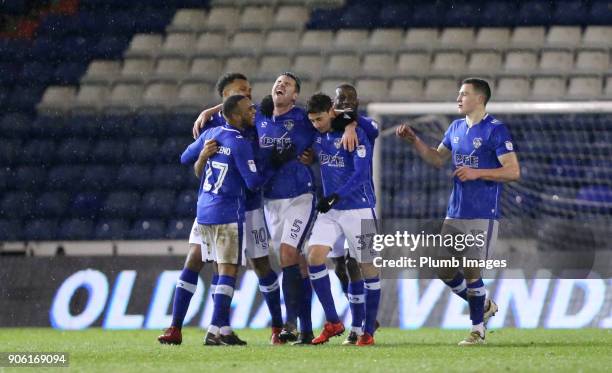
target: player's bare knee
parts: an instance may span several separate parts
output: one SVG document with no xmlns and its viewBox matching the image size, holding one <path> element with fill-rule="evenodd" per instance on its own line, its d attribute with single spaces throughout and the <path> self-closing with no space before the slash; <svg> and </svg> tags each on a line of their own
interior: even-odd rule
<svg viewBox="0 0 612 373">
<path fill-rule="evenodd" d="M 300 271 L 303 278 L 308 278 L 309 275 L 307 258 L 303 255 L 300 255 L 299 262 Z"/>
<path fill-rule="evenodd" d="M 481 277 L 481 273 L 480 268 L 467 268 L 465 269 L 464 270 L 464 275 L 468 284 L 472 283 L 480 279 Z"/>
<path fill-rule="evenodd" d="M 286 267 L 294 265 L 299 263 L 300 254 L 296 248 L 291 246 L 287 244 L 282 243 L 280 246 L 280 261 L 282 267 Z"/>
<path fill-rule="evenodd" d="M 189 244 L 189 251 L 185 263 L 185 268 L 195 272 L 200 272 L 204 265 L 204 263 L 202 260 L 201 245 L 193 244 Z"/>
<path fill-rule="evenodd" d="M 226 276 L 236 277 L 238 272 L 238 266 L 234 264 L 220 263 L 219 262 L 218 267 L 219 275 Z"/>
<path fill-rule="evenodd" d="M 325 246 L 319 245 L 314 245 L 309 247 L 308 258 L 308 265 L 320 265 L 325 263 L 327 255 L 331 249 Z"/>
<path fill-rule="evenodd" d="M 371 263 L 360 263 L 360 267 L 361 271 L 362 274 L 365 279 L 369 279 L 379 277 L 379 269 L 376 267 Z"/>
</svg>

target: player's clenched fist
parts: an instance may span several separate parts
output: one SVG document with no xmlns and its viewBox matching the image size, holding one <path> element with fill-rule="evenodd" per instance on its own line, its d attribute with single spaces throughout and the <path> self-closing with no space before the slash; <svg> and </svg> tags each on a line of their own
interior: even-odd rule
<svg viewBox="0 0 612 373">
<path fill-rule="evenodd" d="M 453 176 L 455 176 L 459 178 L 462 182 L 468 181 L 475 180 L 479 178 L 478 170 L 467 167 L 459 167 L 454 171 Z"/>
<path fill-rule="evenodd" d="M 417 136 L 411 127 L 405 124 L 403 124 L 396 128 L 396 136 L 412 144 L 416 139 Z"/>
<path fill-rule="evenodd" d="M 217 140 L 211 139 L 207 140 L 206 140 L 205 144 L 201 152 L 201 157 L 205 158 L 209 158 L 213 155 L 217 153 L 218 149 L 218 145 L 216 141 Z"/>
</svg>

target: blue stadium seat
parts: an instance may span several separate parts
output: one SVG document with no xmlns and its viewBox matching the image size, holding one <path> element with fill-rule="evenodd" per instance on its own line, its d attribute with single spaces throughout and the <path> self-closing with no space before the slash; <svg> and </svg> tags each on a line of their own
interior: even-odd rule
<svg viewBox="0 0 612 373">
<path fill-rule="evenodd" d="M 406 3 L 390 3 L 382 6 L 379 13 L 377 22 L 379 26 L 387 28 L 406 28 L 410 26 L 411 17 L 408 15 L 411 15 L 413 11 L 413 5 Z"/>
<path fill-rule="evenodd" d="M 73 28 L 67 27 L 71 18 L 70 16 L 65 16 L 54 14 L 49 14 L 42 20 L 37 30 L 38 37 L 45 36 L 61 37 L 75 31 Z"/>
<path fill-rule="evenodd" d="M 31 46 L 31 41 L 5 38 L 0 38 L 0 60 L 2 61 L 14 63 L 20 63 L 24 61 L 28 57 Z"/>
<path fill-rule="evenodd" d="M 153 9 L 150 8 L 142 10 L 142 14 L 138 13 L 139 16 L 135 16 L 135 32 L 141 33 L 144 32 L 155 32 L 157 33 L 164 32 L 166 27 L 170 21 L 175 11 L 174 9 L 162 7 L 161 8 Z"/>
<path fill-rule="evenodd" d="M 172 125 L 166 116 L 161 114 L 138 114 L 135 119 L 134 124 L 131 129 L 130 135 L 138 137 L 155 137 L 160 138 L 165 136 L 167 132 L 167 128 Z"/>
<path fill-rule="evenodd" d="M 32 212 L 35 217 L 46 218 L 57 218 L 62 217 L 68 208 L 69 197 L 67 193 L 59 192 L 44 192 L 36 201 Z"/>
<path fill-rule="evenodd" d="M 124 142 L 117 140 L 102 140 L 97 142 L 93 150 L 92 159 L 97 162 L 101 162 L 113 164 L 119 164 L 125 160 L 125 148 L 126 146 Z"/>
<path fill-rule="evenodd" d="M 346 7 L 340 19 L 340 26 L 344 28 L 361 29 L 367 29 L 375 27 L 376 13 L 371 4 L 359 4 Z"/>
<path fill-rule="evenodd" d="M 14 84 L 18 75 L 19 67 L 17 64 L 9 62 L 0 62 L 0 85 L 10 85 Z"/>
<path fill-rule="evenodd" d="M 0 164 L 9 166 L 10 165 L 15 165 L 21 163 L 19 156 L 22 151 L 22 141 L 19 139 L 0 139 Z"/>
<path fill-rule="evenodd" d="M 608 0 L 596 0 L 592 3 L 588 18 L 588 22 L 582 22 L 594 25 L 603 25 L 608 26 L 612 24 L 612 1 Z"/>
<path fill-rule="evenodd" d="M 567 0 L 563 1 L 555 1 L 555 8 L 552 19 L 554 25 L 577 25 L 584 24 L 586 19 L 587 19 L 588 9 L 584 1 L 578 0 Z"/>
<path fill-rule="evenodd" d="M 152 219 L 139 219 L 133 223 L 128 236 L 132 239 L 159 239 L 164 238 L 165 234 L 165 225 L 162 220 Z"/>
<path fill-rule="evenodd" d="M 118 187 L 125 189 L 145 189 L 151 185 L 151 170 L 149 166 L 145 165 L 136 165 L 131 164 L 122 166 L 118 171 L 116 181 Z"/>
<path fill-rule="evenodd" d="M 443 22 L 444 18 L 444 10 L 439 4 L 435 3 L 424 3 L 426 4 L 421 4 L 415 7 L 412 14 L 412 18 L 411 25 L 414 27 L 432 27 L 441 26 Z"/>
<path fill-rule="evenodd" d="M 22 228 L 22 223 L 18 220 L 13 219 L 9 220 L 3 219 L 0 222 L 0 241 L 17 241 L 23 239 Z"/>
<path fill-rule="evenodd" d="M 32 60 L 44 62 L 49 60 L 54 61 L 61 59 L 61 50 L 59 47 L 59 43 L 54 38 L 46 36 L 47 37 L 39 37 L 34 40 L 32 47 L 29 51 L 29 56 Z"/>
<path fill-rule="evenodd" d="M 133 128 L 134 118 L 132 115 L 118 115 L 110 114 L 103 116 L 100 120 L 100 136 L 104 138 L 119 137 L 124 137 L 131 136 Z"/>
<path fill-rule="evenodd" d="M 445 27 L 472 27 L 478 23 L 482 9 L 478 2 L 470 2 L 468 3 L 455 3 L 447 8 L 444 24 Z"/>
<path fill-rule="evenodd" d="M 58 231 L 58 239 L 77 240 L 89 240 L 92 238 L 93 228 L 93 223 L 91 220 L 87 220 L 75 218 L 61 221 Z"/>
<path fill-rule="evenodd" d="M 32 193 L 23 191 L 17 191 L 15 192 L 11 192 L 4 194 L 0 204 L 0 209 L 4 217 L 13 218 L 25 218 L 30 217 L 34 206 L 34 197 Z"/>
<path fill-rule="evenodd" d="M 173 219 L 168 222 L 166 233 L 167 238 L 172 239 L 188 239 L 189 237 L 193 222 L 193 219 Z"/>
<path fill-rule="evenodd" d="M 513 15 L 517 15 L 517 3 L 513 1 L 496 1 L 490 2 L 484 2 L 482 11 L 478 16 L 479 19 L 478 24 L 482 26 L 495 27 L 505 27 L 514 25 L 517 21 Z"/>
<path fill-rule="evenodd" d="M 39 102 L 46 86 L 29 83 L 22 83 L 15 86 L 12 93 L 9 97 L 7 104 L 6 104 L 8 108 L 15 110 L 21 110 L 25 111 L 34 109 L 35 104 Z"/>
<path fill-rule="evenodd" d="M 25 15 L 28 11 L 28 0 L 7 0 L 0 3 L 0 12 L 2 13 L 9 14 L 14 16 L 21 15 Z"/>
<path fill-rule="evenodd" d="M 90 143 L 84 140 L 76 139 L 69 139 L 62 142 L 58 147 L 58 159 L 62 162 L 68 164 L 73 164 L 86 163 L 90 160 L 91 156 L 90 149 Z"/>
<path fill-rule="evenodd" d="M 50 165 L 54 163 L 55 155 L 55 143 L 51 140 L 35 139 L 28 142 L 24 147 L 17 160 L 20 164 L 39 165 Z"/>
<path fill-rule="evenodd" d="M 128 160 L 134 163 L 152 163 L 157 160 L 158 148 L 158 143 L 156 138 L 143 137 L 141 138 L 135 138 L 129 141 L 127 156 Z"/>
<path fill-rule="evenodd" d="M 551 23 L 552 19 L 552 14 L 551 3 L 545 1 L 531 0 L 532 1 L 527 1 L 521 4 L 519 11 L 517 14 L 516 23 L 520 25 L 547 25 Z"/>
<path fill-rule="evenodd" d="M 93 49 L 92 57 L 100 59 L 118 59 L 122 57 L 124 51 L 127 47 L 129 42 L 129 38 L 122 36 L 116 37 L 103 37 Z"/>
<path fill-rule="evenodd" d="M 612 189 L 608 186 L 589 186 L 580 188 L 577 195 L 577 199 L 593 202 L 598 202 L 603 203 L 612 204 Z"/>
<path fill-rule="evenodd" d="M 168 117 L 166 129 L 168 136 L 177 136 L 186 137 L 189 139 L 186 141 L 192 141 L 191 136 L 191 130 L 194 122 L 199 114 L 199 113 L 186 114 L 184 113 L 181 113 Z"/>
<path fill-rule="evenodd" d="M 23 65 L 22 71 L 19 75 L 19 79 L 24 82 L 31 81 L 36 81 L 42 84 L 48 84 L 54 82 L 54 77 L 55 65 L 51 62 L 41 62 L 36 61 L 32 62 L 29 62 Z"/>
<path fill-rule="evenodd" d="M 126 218 L 131 218 L 137 215 L 140 204 L 140 195 L 135 192 L 113 192 L 107 197 L 102 210 L 102 215 L 107 217 Z"/>
<path fill-rule="evenodd" d="M 4 115 L 0 121 L 0 130 L 3 138 L 17 138 L 19 139 L 28 137 L 27 135 L 29 134 L 32 128 L 32 117 L 24 113 L 9 113 Z"/>
<path fill-rule="evenodd" d="M 72 117 L 67 119 L 66 122 L 72 136 L 87 139 L 92 139 L 97 138 L 100 134 L 101 122 L 102 118 L 94 115 L 73 115 Z"/>
<path fill-rule="evenodd" d="M 85 64 L 78 62 L 65 62 L 58 66 L 54 73 L 54 80 L 57 84 L 62 85 L 76 85 L 87 68 Z"/>
<path fill-rule="evenodd" d="M 42 189 L 45 185 L 47 180 L 47 171 L 39 166 L 22 166 L 17 168 L 15 174 L 15 180 L 20 189 L 35 191 Z"/>
<path fill-rule="evenodd" d="M 65 61 L 79 62 L 83 65 L 93 57 L 95 45 L 98 43 L 98 37 L 94 35 L 82 36 L 84 35 L 75 35 L 64 38 L 61 42 L 61 50 Z"/>
<path fill-rule="evenodd" d="M 89 165 L 85 170 L 81 182 L 81 188 L 84 190 L 107 190 L 115 185 L 117 171 L 116 167 L 107 166 L 99 165 Z"/>
<path fill-rule="evenodd" d="M 97 239 L 102 239 L 106 240 L 115 239 L 122 239 L 126 238 L 129 231 L 129 221 L 122 219 L 103 219 L 98 221 L 94 230 L 94 237 Z"/>
<path fill-rule="evenodd" d="M 177 161 L 182 153 L 190 143 L 189 139 L 185 136 L 186 137 L 175 137 L 167 138 L 164 142 L 159 149 L 158 157 L 160 161 L 172 163 Z"/>
<path fill-rule="evenodd" d="M 29 137 L 33 137 L 48 140 L 50 139 L 63 140 L 71 136 L 71 132 L 69 127 L 62 116 L 39 116 L 30 124 L 28 124 L 29 131 Z"/>
<path fill-rule="evenodd" d="M 102 208 L 103 199 L 102 195 L 94 192 L 81 192 L 74 196 L 70 206 L 70 215 L 77 217 L 86 217 L 92 219 L 96 217 L 100 212 Z"/>
<path fill-rule="evenodd" d="M 182 191 L 179 195 L 176 200 L 175 207 L 176 205 L 175 212 L 177 217 L 184 218 L 189 218 L 193 219 L 196 215 L 197 194 L 197 190 L 194 188 Z"/>
<path fill-rule="evenodd" d="M 56 166 L 50 169 L 47 178 L 49 188 L 55 190 L 76 190 L 81 184 L 84 167 L 80 166 L 74 166 L 63 164 L 62 165 Z"/>
<path fill-rule="evenodd" d="M 193 181 L 194 188 L 197 188 L 197 180 L 194 175 L 191 179 L 186 171 L 180 165 L 176 164 L 177 165 L 157 165 L 153 167 L 151 183 L 157 187 L 172 189 L 181 188 L 191 181 Z"/>
<path fill-rule="evenodd" d="M 316 9 L 311 12 L 310 18 L 307 24 L 307 29 L 337 29 L 341 27 L 341 23 L 337 21 L 342 17 L 343 11 L 342 7 L 338 9 Z"/>
<path fill-rule="evenodd" d="M 169 190 L 154 190 L 144 194 L 142 198 L 141 205 L 139 210 L 141 216 L 145 217 L 164 218 L 172 216 L 175 206 L 175 193 Z"/>
<path fill-rule="evenodd" d="M 35 219 L 29 221 L 24 227 L 24 237 L 28 240 L 40 241 L 47 240 L 53 240 L 57 238 L 57 233 L 58 221 L 54 219 Z"/>
</svg>

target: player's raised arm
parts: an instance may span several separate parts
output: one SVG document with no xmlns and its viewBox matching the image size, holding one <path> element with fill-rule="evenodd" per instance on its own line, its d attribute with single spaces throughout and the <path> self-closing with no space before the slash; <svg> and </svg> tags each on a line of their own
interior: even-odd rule
<svg viewBox="0 0 612 373">
<path fill-rule="evenodd" d="M 204 147 L 204 140 L 202 136 L 199 136 L 193 143 L 189 145 L 181 155 L 180 160 L 181 164 L 191 164 L 195 162 L 198 158 L 201 152 Z"/>
<path fill-rule="evenodd" d="M 431 147 L 421 140 L 415 133 L 411 127 L 405 124 L 401 124 L 396 130 L 396 135 L 414 147 L 418 155 L 429 164 L 435 167 L 440 168 L 451 158 L 451 151 L 446 143 L 446 136 L 442 143 L 436 148 Z"/>
<path fill-rule="evenodd" d="M 200 131 L 205 125 L 212 117 L 214 115 L 220 112 L 223 106 L 221 103 L 211 108 L 206 109 L 201 112 L 196 120 L 192 129 L 192 133 L 195 140 L 200 135 Z"/>
</svg>

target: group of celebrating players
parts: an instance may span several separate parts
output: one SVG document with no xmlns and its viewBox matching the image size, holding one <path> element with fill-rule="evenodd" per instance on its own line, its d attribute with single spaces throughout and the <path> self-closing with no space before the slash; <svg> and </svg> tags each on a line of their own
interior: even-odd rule
<svg viewBox="0 0 612 373">
<path fill-rule="evenodd" d="M 189 240 L 189 252 L 175 290 L 172 325 L 157 338 L 161 344 L 178 344 L 182 342 L 181 328 L 201 270 L 206 262 L 215 263 L 211 289 L 214 302 L 212 319 L 204 340 L 204 345 L 245 345 L 230 326 L 230 308 L 238 270 L 249 262 L 259 279 L 259 287 L 271 315 L 271 344 L 317 345 L 344 333 L 345 328 L 336 311 L 326 262 L 328 257 L 333 259 L 336 273 L 349 302 L 352 319 L 350 332 L 343 345 L 373 346 L 381 293 L 380 272 L 372 263 L 379 253 L 371 248 L 372 237 L 379 231 L 374 209 L 376 202 L 372 177 L 372 157 L 379 126 L 371 119 L 359 114 L 356 88 L 348 84 L 338 85 L 334 98 L 319 92 L 308 99 L 306 110 L 295 105 L 300 92 L 300 80 L 294 73 L 284 72 L 276 80 L 269 94 L 257 106 L 251 102 L 251 88 L 247 77 L 239 73 L 227 73 L 218 80 L 217 89 L 223 104 L 203 111 L 195 122 L 193 132 L 195 140 L 181 155 L 181 163 L 193 165 L 195 174 L 200 180 L 196 216 Z M 478 78 L 463 81 L 458 99 L 458 110 L 466 118 L 452 122 L 439 148 L 429 148 L 408 125 L 399 126 L 395 134 L 410 144 L 425 161 L 440 168 L 451 156 L 455 167 L 453 192 L 444 226 L 461 227 L 466 233 L 478 229 L 488 234 L 486 244 L 476 250 L 479 259 L 489 257 L 496 237 L 500 183 L 519 178 L 518 164 L 509 133 L 504 125 L 485 112 L 485 106 L 490 97 L 488 84 Z M 486 322 L 497 310 L 497 305 L 486 296 L 479 270 L 467 268 L 441 271 L 438 276 L 458 295 L 468 301 L 473 328 L 470 334 L 460 345 L 484 344 Z M 313 335 L 311 317 L 312 289 L 322 304 L 326 320 L 320 336 Z M 282 285 L 270 262 L 270 245 L 277 252 L 282 272 Z M 317 194 L 316 178 L 310 166 L 318 162 L 322 190 Z M 281 309 L 281 286 L 285 307 L 284 321 Z"/>
</svg>

